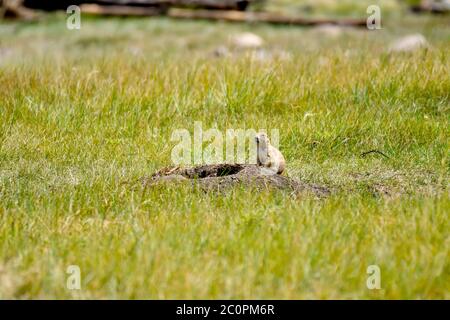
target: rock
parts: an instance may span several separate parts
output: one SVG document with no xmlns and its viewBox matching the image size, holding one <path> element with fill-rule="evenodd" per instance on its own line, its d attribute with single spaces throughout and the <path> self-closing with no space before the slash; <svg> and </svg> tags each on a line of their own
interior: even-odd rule
<svg viewBox="0 0 450 320">
<path fill-rule="evenodd" d="M 255 49 L 263 47 L 264 41 L 262 38 L 255 34 L 251 33 L 243 33 L 234 36 L 231 38 L 232 42 L 232 44 L 238 48 L 245 49 Z"/>
<path fill-rule="evenodd" d="M 404 37 L 399 39 L 392 44 L 389 50 L 391 52 L 411 52 L 424 48 L 429 47 L 429 45 L 427 41 L 423 35 L 419 34 L 416 34 L 407 36 Z"/>
<path fill-rule="evenodd" d="M 141 179 L 142 184 L 147 187 L 160 184 L 161 183 L 185 181 L 190 182 L 193 186 L 197 186 L 205 192 L 214 191 L 222 192 L 237 186 L 243 186 L 247 188 L 284 190 L 294 194 L 310 193 L 319 197 L 328 195 L 330 192 L 327 188 L 301 182 L 283 175 L 274 174 L 270 174 L 262 168 L 256 165 L 248 164 L 220 164 L 216 165 L 203 165 L 185 168 L 178 167 L 161 169 L 149 177 L 145 177 Z"/>
</svg>

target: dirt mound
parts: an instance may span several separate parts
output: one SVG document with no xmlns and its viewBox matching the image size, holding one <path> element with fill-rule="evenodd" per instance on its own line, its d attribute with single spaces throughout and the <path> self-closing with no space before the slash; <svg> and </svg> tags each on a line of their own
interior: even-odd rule
<svg viewBox="0 0 450 320">
<path fill-rule="evenodd" d="M 204 165 L 186 168 L 176 167 L 163 168 L 150 176 L 142 179 L 142 183 L 146 186 L 157 185 L 163 183 L 191 183 L 199 187 L 205 191 L 225 191 L 235 186 L 241 186 L 260 189 L 273 189 L 284 190 L 294 194 L 307 193 L 311 193 L 318 196 L 325 196 L 330 193 L 327 188 L 319 186 L 307 184 L 297 180 L 284 176 L 270 173 L 267 169 L 256 166 L 258 165 L 238 164 L 220 164 L 216 165 Z"/>
</svg>

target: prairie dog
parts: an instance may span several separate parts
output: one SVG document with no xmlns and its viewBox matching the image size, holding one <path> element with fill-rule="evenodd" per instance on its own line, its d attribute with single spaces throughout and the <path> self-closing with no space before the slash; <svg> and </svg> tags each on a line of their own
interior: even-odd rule
<svg viewBox="0 0 450 320">
<path fill-rule="evenodd" d="M 257 162 L 258 166 L 263 166 L 261 167 L 267 168 L 275 174 L 280 174 L 284 172 L 286 164 L 285 165 L 285 160 L 281 152 L 276 148 L 271 145 L 266 133 L 258 133 L 255 138 L 257 146 Z"/>
</svg>

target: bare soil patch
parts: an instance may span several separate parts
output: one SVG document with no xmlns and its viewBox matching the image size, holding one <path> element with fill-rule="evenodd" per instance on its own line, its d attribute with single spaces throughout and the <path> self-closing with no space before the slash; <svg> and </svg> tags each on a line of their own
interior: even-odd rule
<svg viewBox="0 0 450 320">
<path fill-rule="evenodd" d="M 151 186 L 163 184 L 192 183 L 191 184 L 199 187 L 205 191 L 225 191 L 237 186 L 242 186 L 250 188 L 265 189 L 284 190 L 294 194 L 311 193 L 321 197 L 329 195 L 330 192 L 328 188 L 321 186 L 309 184 L 303 182 L 286 176 L 274 174 L 269 174 L 267 170 L 256 165 L 244 164 L 218 164 L 216 165 L 203 165 L 185 168 L 179 167 L 173 167 L 163 168 L 150 176 L 142 179 L 142 183 L 146 186 Z"/>
</svg>

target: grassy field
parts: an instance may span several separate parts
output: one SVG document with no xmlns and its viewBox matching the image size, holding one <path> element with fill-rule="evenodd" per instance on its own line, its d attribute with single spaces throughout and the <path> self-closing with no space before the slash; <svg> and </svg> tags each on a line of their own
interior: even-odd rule
<svg viewBox="0 0 450 320">
<path fill-rule="evenodd" d="M 444 17 L 414 17 L 399 13 L 384 21 L 382 31 L 345 30 L 338 34 L 306 28 L 236 25 L 195 21 L 176 22 L 166 19 L 83 19 L 81 31 L 66 30 L 64 15 L 50 15 L 40 23 L 0 23 L 0 298 L 153 298 L 340 299 L 344 298 L 385 299 L 450 298 L 449 237 L 449 73 L 450 29 Z M 282 192 L 259 192 L 238 188 L 225 195 L 205 194 L 186 187 L 143 188 L 137 180 L 171 163 L 171 132 L 182 127 L 192 132 L 195 121 L 202 121 L 204 128 L 263 128 L 280 130 L 280 148 L 288 161 L 287 175 L 331 188 L 332 196 L 320 200 L 308 195 L 296 198 Z M 265 39 L 265 56 L 241 52 L 233 56 L 220 58 L 213 56 L 214 49 L 228 43 L 229 35 L 251 30 Z M 431 44 L 431 48 L 407 54 L 387 54 L 388 45 L 400 36 L 421 32 Z M 79 265 L 81 272 L 81 290 L 68 290 L 66 285 L 68 265 Z M 379 265 L 381 272 L 381 290 L 369 290 L 366 285 L 368 265 Z M 377 149 L 388 155 L 372 154 L 362 157 L 361 152 Z"/>
</svg>

